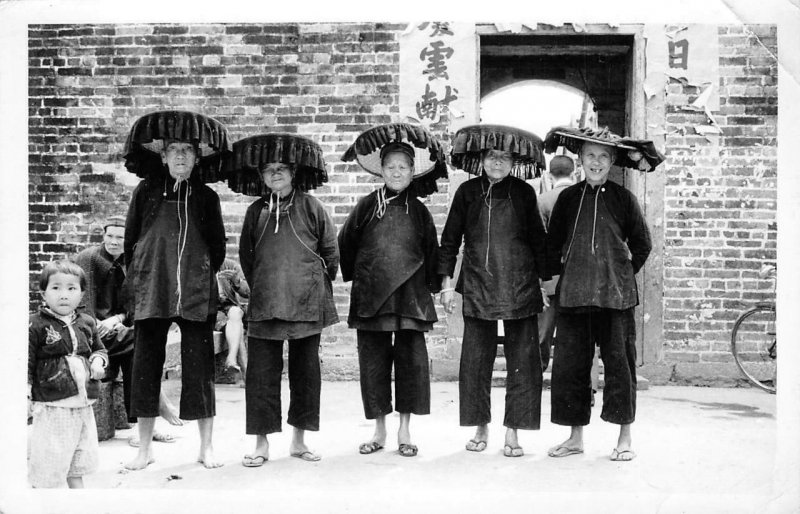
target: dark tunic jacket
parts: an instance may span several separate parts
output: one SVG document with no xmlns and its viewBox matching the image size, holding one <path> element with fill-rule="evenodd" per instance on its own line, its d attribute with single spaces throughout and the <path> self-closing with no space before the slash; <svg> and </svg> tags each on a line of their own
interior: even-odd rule
<svg viewBox="0 0 800 514">
<path fill-rule="evenodd" d="M 389 314 L 412 320 L 434 323 L 437 319 L 430 294 L 440 291 L 440 281 L 436 271 L 438 248 L 436 230 L 430 211 L 407 189 L 390 200 L 383 219 L 376 217 L 378 190 L 360 199 L 340 230 L 338 237 L 341 255 L 341 269 L 344 282 L 353 280 L 349 316 L 351 321 L 356 318 L 367 319 Z M 386 232 L 391 216 L 406 217 L 410 220 L 410 233 L 402 235 Z M 377 241 L 385 241 L 389 244 L 373 247 Z M 394 250 L 386 250 L 393 245 L 400 245 Z M 368 245 L 367 240 L 374 241 Z"/>
<path fill-rule="evenodd" d="M 290 207 L 281 215 L 278 235 L 274 233 L 274 212 L 265 226 L 259 226 L 259 217 L 268 202 L 268 198 L 259 198 L 247 208 L 243 224 L 239 253 L 241 267 L 250 289 L 250 302 L 248 308 L 248 321 L 278 320 L 292 322 L 319 322 L 326 318 L 329 324 L 337 321 L 331 283 L 335 279 L 339 262 L 335 225 L 319 200 L 296 189 Z M 264 255 L 272 256 L 273 260 L 264 263 Z"/>
<path fill-rule="evenodd" d="M 610 180 L 595 188 L 583 181 L 564 190 L 558 198 L 553 210 L 548 228 L 548 267 L 550 274 L 562 274 L 558 287 L 559 309 L 581 307 L 626 309 L 639 303 L 634 276 L 644 264 L 652 248 L 650 234 L 637 199 L 630 191 Z M 566 258 L 568 251 L 573 265 L 568 267 L 561 261 Z M 595 243 L 595 254 L 591 253 L 592 239 Z M 580 218 L 576 224 L 580 209 Z"/>
<path fill-rule="evenodd" d="M 184 248 L 184 255 L 191 259 L 196 255 L 207 254 L 210 267 L 208 277 L 197 277 L 193 280 L 208 280 L 208 287 L 195 285 L 195 289 L 202 290 L 204 298 L 196 298 L 190 299 L 194 305 L 193 312 L 187 312 L 183 317 L 200 321 L 216 312 L 217 292 L 215 274 L 224 260 L 226 239 L 218 195 L 211 188 L 194 178 L 190 178 L 191 192 L 188 196 L 188 218 L 193 229 L 199 231 L 200 239 Z M 138 245 L 145 237 L 156 222 L 163 203 L 167 201 L 182 201 L 185 197 L 185 189 L 177 193 L 173 191 L 175 180 L 169 175 L 165 177 L 143 179 L 133 192 L 126 221 L 124 246 L 125 250 L 125 262 L 128 267 L 127 280 L 135 282 L 135 264 L 134 253 Z M 159 277 L 155 267 L 146 279 L 153 287 L 149 287 L 150 294 L 158 297 L 143 298 L 140 291 L 132 291 L 136 298 L 135 320 L 141 318 L 140 311 L 150 312 L 156 310 L 155 306 L 163 305 L 173 301 L 164 298 L 175 293 L 168 288 L 156 286 L 160 283 L 168 283 L 168 277 Z M 143 262 L 164 258 L 158 255 L 142 255 Z M 185 270 L 196 276 L 197 271 Z M 166 314 L 152 317 L 170 317 Z"/>
<path fill-rule="evenodd" d="M 508 257 L 525 277 L 524 294 L 514 297 L 502 307 L 497 307 L 496 296 L 508 297 L 507 291 L 519 291 L 519 273 L 505 268 L 495 271 L 491 290 L 477 289 L 466 292 L 464 315 L 484 319 L 520 319 L 541 312 L 543 305 L 540 290 L 539 279 L 545 280 L 552 278 L 546 269 L 545 232 L 540 214 L 534 189 L 522 180 L 510 175 L 492 186 L 492 197 L 497 200 L 510 198 L 512 216 L 515 216 L 514 229 L 508 228 L 511 220 L 491 218 L 492 241 L 503 240 L 520 242 L 525 252 L 533 258 L 524 262 L 522 256 L 508 255 L 511 249 L 494 247 L 494 242 L 489 243 L 494 254 Z M 489 184 L 488 178 L 484 175 L 469 180 L 461 185 L 455 193 L 442 236 L 440 249 L 438 271 L 440 275 L 453 276 L 458 254 L 463 240 L 466 252 L 476 250 L 467 246 L 482 246 L 477 252 L 486 252 L 485 242 L 469 236 L 477 233 L 477 226 L 484 224 L 482 211 Z M 464 281 L 471 279 L 464 274 L 476 272 L 463 263 L 455 290 L 464 295 Z M 486 226 L 481 226 L 480 230 L 486 233 Z"/>
<path fill-rule="evenodd" d="M 60 400 L 78 394 L 78 387 L 70 371 L 65 356 L 70 355 L 75 345 L 77 356 L 81 357 L 87 368 L 87 378 L 86 391 L 89 399 L 97 399 L 99 391 L 98 380 L 89 379 L 89 359 L 94 355 L 101 355 L 107 364 L 107 353 L 99 337 L 94 318 L 85 313 L 77 313 L 72 323 L 77 340 L 74 345 L 68 327 L 61 319 L 54 316 L 49 310 L 42 308 L 39 312 L 31 316 L 29 326 L 28 370 L 28 384 L 32 385 L 32 400 L 45 402 Z"/>
</svg>

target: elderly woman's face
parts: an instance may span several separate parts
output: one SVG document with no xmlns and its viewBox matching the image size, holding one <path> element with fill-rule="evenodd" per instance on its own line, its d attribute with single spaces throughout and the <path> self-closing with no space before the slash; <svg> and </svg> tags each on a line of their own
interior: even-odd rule
<svg viewBox="0 0 800 514">
<path fill-rule="evenodd" d="M 387 188 L 399 193 L 406 189 L 410 185 L 413 175 L 413 165 L 409 156 L 401 152 L 393 152 L 386 155 L 382 161 L 382 175 Z"/>
<path fill-rule="evenodd" d="M 508 152 L 497 150 L 490 150 L 485 153 L 482 161 L 483 167 L 486 174 L 490 180 L 501 180 L 510 174 L 514 163 L 513 156 L 510 152 Z"/>
<path fill-rule="evenodd" d="M 292 181 L 294 174 L 293 166 L 282 163 L 271 163 L 262 169 L 262 175 L 265 183 L 272 191 L 280 194 L 284 194 L 290 192 L 292 188 Z"/>
<path fill-rule="evenodd" d="M 607 145 L 586 142 L 582 147 L 580 153 L 580 161 L 586 177 L 586 181 L 591 185 L 596 186 L 604 183 L 607 178 L 615 156 L 614 150 Z"/>
<path fill-rule="evenodd" d="M 196 147 L 190 143 L 174 141 L 169 141 L 161 154 L 162 162 L 166 165 L 171 176 L 177 180 L 185 180 L 189 178 L 198 160 Z"/>
</svg>

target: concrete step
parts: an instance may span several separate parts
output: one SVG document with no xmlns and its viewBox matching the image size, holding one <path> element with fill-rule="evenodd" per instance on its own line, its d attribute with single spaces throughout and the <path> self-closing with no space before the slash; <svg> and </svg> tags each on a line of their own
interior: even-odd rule
<svg viewBox="0 0 800 514">
<path fill-rule="evenodd" d="M 506 371 L 494 371 L 492 375 L 492 387 L 505 387 L 506 383 Z M 649 380 L 642 376 L 637 374 L 637 390 L 649 390 Z M 543 376 L 544 387 L 548 388 L 551 387 L 551 371 L 546 371 Z M 604 387 L 604 376 L 601 372 L 598 379 L 598 390 L 602 390 Z"/>
</svg>

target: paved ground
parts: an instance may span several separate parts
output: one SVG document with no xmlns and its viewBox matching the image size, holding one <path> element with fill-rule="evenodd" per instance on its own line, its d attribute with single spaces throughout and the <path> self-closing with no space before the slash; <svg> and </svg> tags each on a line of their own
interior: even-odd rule
<svg viewBox="0 0 800 514">
<path fill-rule="evenodd" d="M 121 465 L 134 456 L 135 450 L 126 444 L 133 430 L 119 431 L 114 439 L 100 443 L 100 472 L 86 477 L 86 486 L 104 491 L 85 492 L 102 499 L 92 512 L 310 512 L 370 512 L 408 509 L 421 512 L 498 512 L 502 507 L 523 506 L 527 510 L 573 512 L 785 512 L 791 501 L 779 488 L 782 480 L 776 476 L 776 397 L 755 390 L 678 387 L 655 387 L 639 393 L 638 419 L 634 426 L 634 445 L 639 457 L 630 463 L 613 463 L 607 458 L 616 441 L 616 427 L 599 420 L 600 406 L 594 408 L 593 422 L 586 432 L 586 454 L 560 459 L 548 458 L 546 449 L 567 437 L 568 429 L 549 424 L 549 390 L 544 393 L 541 431 L 520 433 L 526 456 L 516 459 L 502 457 L 503 389 L 492 388 L 493 418 L 490 446 L 480 455 L 463 450 L 473 430 L 458 426 L 457 384 L 432 383 L 432 415 L 412 418 L 412 433 L 421 453 L 415 459 L 398 456 L 393 438 L 385 451 L 369 456 L 358 455 L 357 445 L 370 437 L 373 425 L 363 419 L 357 382 L 327 382 L 322 385 L 322 431 L 307 436 L 308 444 L 324 456 L 317 464 L 288 457 L 290 430 L 271 436 L 271 460 L 261 468 L 244 468 L 239 464 L 243 454 L 251 450 L 254 438 L 244 435 L 244 390 L 236 386 L 218 386 L 214 441 L 217 454 L 226 466 L 208 471 L 194 461 L 199 443 L 196 423 L 170 428 L 161 419 L 157 426 L 178 436 L 174 444 L 154 443 L 157 461 L 144 471 L 124 473 Z M 45 508 L 18 511 L 72 512 L 67 502 Z M 45 497 L 29 494 L 35 500 L 25 505 L 48 506 Z M 177 393 L 178 382 L 165 383 L 171 397 Z M 284 412 L 288 405 L 288 383 L 283 382 Z M 396 430 L 398 420 L 395 415 L 389 419 L 389 430 Z"/>
</svg>

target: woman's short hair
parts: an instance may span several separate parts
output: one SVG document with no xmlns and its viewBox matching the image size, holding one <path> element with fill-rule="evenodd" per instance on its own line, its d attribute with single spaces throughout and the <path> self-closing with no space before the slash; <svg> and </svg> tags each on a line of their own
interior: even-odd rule
<svg viewBox="0 0 800 514">
<path fill-rule="evenodd" d="M 46 291 L 50 277 L 59 273 L 76 276 L 79 280 L 80 286 L 82 291 L 85 291 L 86 287 L 86 278 L 84 270 L 78 265 L 73 262 L 65 260 L 58 260 L 47 263 L 41 271 L 39 279 L 39 286 L 41 291 Z"/>
</svg>

